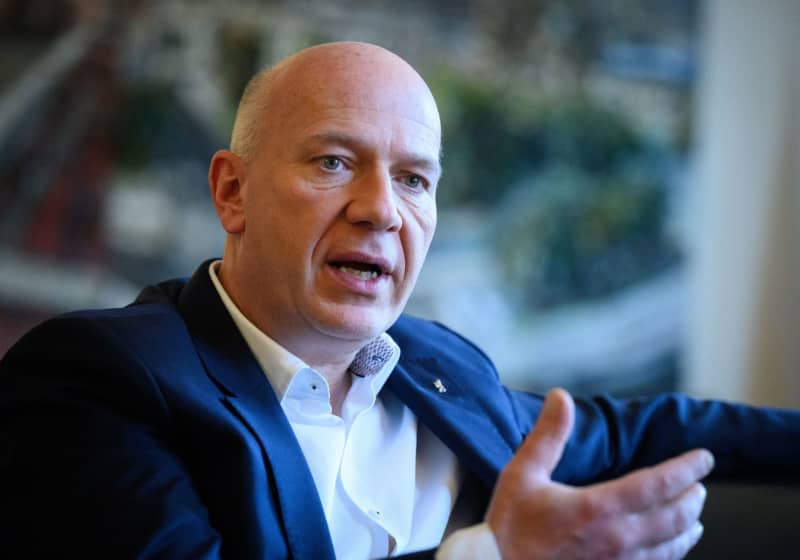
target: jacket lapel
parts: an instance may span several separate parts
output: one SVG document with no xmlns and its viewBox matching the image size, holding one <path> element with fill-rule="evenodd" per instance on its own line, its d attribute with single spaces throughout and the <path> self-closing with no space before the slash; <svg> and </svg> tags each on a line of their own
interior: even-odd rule
<svg viewBox="0 0 800 560">
<path fill-rule="evenodd" d="M 404 360 L 400 362 L 386 384 L 415 414 L 421 423 L 425 425 L 451 449 L 463 465 L 480 479 L 489 489 L 493 488 L 499 473 L 511 458 L 519 442 L 510 441 L 498 431 L 497 408 L 490 397 L 480 398 L 475 391 L 463 390 L 470 383 L 458 377 L 467 373 L 467 368 L 454 371 L 452 367 L 443 367 L 433 358 Z"/>
<path fill-rule="evenodd" d="M 275 394 L 219 297 L 210 279 L 207 262 L 200 267 L 181 292 L 177 305 L 188 327 L 208 374 L 226 392 L 225 404 L 236 418 L 245 424 L 259 443 L 265 465 L 269 465 L 283 518 L 283 525 L 291 556 L 297 558 L 334 558 L 333 548 L 324 515 L 312 477 L 298 443 Z"/>
</svg>

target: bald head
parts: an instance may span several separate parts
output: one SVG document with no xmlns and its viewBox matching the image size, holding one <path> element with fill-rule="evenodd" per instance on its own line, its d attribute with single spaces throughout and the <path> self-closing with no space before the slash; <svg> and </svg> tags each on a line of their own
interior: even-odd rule
<svg viewBox="0 0 800 560">
<path fill-rule="evenodd" d="M 280 134 L 281 125 L 289 121 L 300 107 L 325 109 L 325 105 L 387 111 L 422 124 L 440 134 L 440 124 L 438 112 L 433 96 L 424 81 L 410 65 L 392 52 L 375 45 L 356 42 L 340 42 L 318 45 L 305 49 L 262 71 L 251 79 L 244 91 L 237 112 L 231 140 L 231 150 L 246 162 L 253 161 L 265 134 Z M 380 106 L 375 106 L 376 99 L 380 99 Z"/>
</svg>

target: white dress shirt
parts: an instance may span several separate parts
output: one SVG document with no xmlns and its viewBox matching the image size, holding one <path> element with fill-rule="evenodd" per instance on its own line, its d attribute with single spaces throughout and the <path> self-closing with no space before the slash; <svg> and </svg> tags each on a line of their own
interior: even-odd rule
<svg viewBox="0 0 800 560">
<path fill-rule="evenodd" d="M 351 365 L 352 384 L 344 400 L 340 417 L 332 413 L 328 383 L 323 376 L 262 332 L 241 313 L 227 294 L 216 274 L 218 260 L 209 267 L 210 277 L 222 301 L 265 374 L 277 396 L 298 441 L 315 483 L 338 559 L 376 558 L 437 547 L 445 533 L 462 478 L 456 457 L 431 431 L 419 424 L 412 411 L 390 393 L 380 391 L 399 360 L 400 349 L 388 334 L 384 333 L 363 348 Z M 495 552 L 487 557 L 499 558 L 491 531 L 483 525 L 454 533 L 440 551 L 439 558 L 487 558 L 486 551 Z"/>
</svg>

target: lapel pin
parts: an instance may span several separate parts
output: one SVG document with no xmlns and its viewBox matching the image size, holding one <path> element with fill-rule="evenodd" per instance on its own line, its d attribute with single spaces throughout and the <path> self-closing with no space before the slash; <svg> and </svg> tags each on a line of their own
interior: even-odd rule
<svg viewBox="0 0 800 560">
<path fill-rule="evenodd" d="M 437 390 L 440 393 L 445 393 L 447 390 L 445 386 L 440 379 L 437 378 L 433 383 L 433 385 Z"/>
</svg>

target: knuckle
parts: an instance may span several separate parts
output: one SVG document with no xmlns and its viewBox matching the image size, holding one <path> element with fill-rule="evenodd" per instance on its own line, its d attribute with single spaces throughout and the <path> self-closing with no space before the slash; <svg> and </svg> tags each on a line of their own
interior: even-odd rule
<svg viewBox="0 0 800 560">
<path fill-rule="evenodd" d="M 670 494 L 670 491 L 673 485 L 673 481 L 674 477 L 670 471 L 660 471 L 654 479 L 654 492 L 662 499 Z"/>
<path fill-rule="evenodd" d="M 674 469 L 660 469 L 655 472 L 655 476 L 652 477 L 651 491 L 653 496 L 656 501 L 664 501 L 674 498 L 691 485 L 691 481 L 686 481 L 680 472 Z"/>
<path fill-rule="evenodd" d="M 697 515 L 691 508 L 681 507 L 675 510 L 671 516 L 669 523 L 672 535 L 678 535 L 684 532 L 693 524 L 696 519 Z"/>
</svg>

